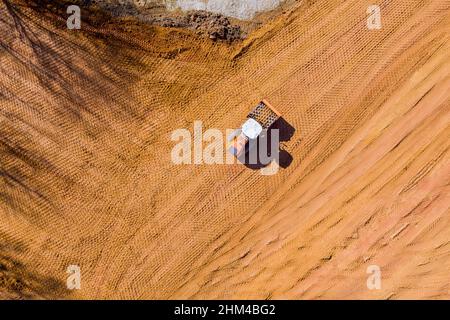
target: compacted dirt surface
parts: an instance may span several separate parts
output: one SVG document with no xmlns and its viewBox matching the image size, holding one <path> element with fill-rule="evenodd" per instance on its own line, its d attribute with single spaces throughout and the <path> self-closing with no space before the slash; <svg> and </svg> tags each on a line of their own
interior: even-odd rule
<svg viewBox="0 0 450 320">
<path fill-rule="evenodd" d="M 0 298 L 135 299 L 282 299 L 353 299 L 450 298 L 450 166 L 449 162 L 450 130 L 450 1 L 380 1 L 383 28 L 371 31 L 366 27 L 368 1 L 304 1 L 279 14 L 241 40 L 229 42 L 202 36 L 189 29 L 155 26 L 130 17 L 113 17 L 95 7 L 82 9 L 82 30 L 67 30 L 64 2 L 0 1 L 0 241 Z M 204 128 L 237 128 L 260 99 L 266 98 L 283 114 L 283 118 L 296 132 L 282 145 L 293 161 L 274 175 L 264 175 L 243 165 L 176 165 L 171 161 L 172 131 L 183 127 L 193 132 L 193 121 L 202 121 Z M 81 290 L 67 290 L 68 265 L 78 265 L 81 270 Z M 374 265 L 381 269 L 381 289 L 369 291 L 367 268 Z"/>
</svg>

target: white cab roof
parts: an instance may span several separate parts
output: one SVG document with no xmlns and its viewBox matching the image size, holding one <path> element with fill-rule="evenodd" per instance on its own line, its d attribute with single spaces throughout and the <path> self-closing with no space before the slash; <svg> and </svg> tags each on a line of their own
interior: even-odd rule
<svg viewBox="0 0 450 320">
<path fill-rule="evenodd" d="M 255 139 L 259 136 L 263 129 L 260 123 L 259 123 L 255 120 L 251 118 L 250 118 L 243 124 L 242 128 L 242 132 L 250 139 Z"/>
</svg>

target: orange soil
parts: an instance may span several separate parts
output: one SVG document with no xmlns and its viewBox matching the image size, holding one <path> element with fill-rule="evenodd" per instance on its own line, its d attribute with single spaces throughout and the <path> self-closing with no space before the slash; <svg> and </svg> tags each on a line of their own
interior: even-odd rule
<svg viewBox="0 0 450 320">
<path fill-rule="evenodd" d="M 209 298 L 303 299 L 332 298 L 450 298 L 449 124 L 450 116 L 450 1 L 381 1 L 383 29 L 371 32 L 366 26 L 368 1 L 323 1 L 302 4 L 253 34 L 243 43 L 230 46 L 195 37 L 188 32 L 144 26 L 130 21 L 104 23 L 90 28 L 86 22 L 81 31 L 67 31 L 63 21 L 22 7 L 19 15 L 21 23 L 18 28 L 2 1 L 0 8 L 0 102 L 0 298 Z M 248 110 L 262 98 L 268 98 L 297 132 L 283 147 L 294 157 L 291 165 L 274 176 L 264 176 L 241 165 L 173 165 L 170 159 L 171 147 L 170 134 L 175 128 L 192 128 L 194 120 L 202 120 L 206 128 L 233 128 L 240 125 Z M 66 290 L 66 269 L 69 264 L 82 267 L 82 290 Z M 367 290 L 367 266 L 379 265 L 382 272 L 382 290 Z"/>
</svg>

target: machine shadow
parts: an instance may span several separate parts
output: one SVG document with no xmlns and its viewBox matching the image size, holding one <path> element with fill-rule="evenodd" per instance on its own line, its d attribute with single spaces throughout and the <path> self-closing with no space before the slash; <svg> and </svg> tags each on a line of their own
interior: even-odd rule
<svg viewBox="0 0 450 320">
<path fill-rule="evenodd" d="M 264 132 L 255 140 L 249 142 L 246 146 L 245 153 L 237 159 L 248 168 L 254 170 L 258 170 L 268 166 L 274 159 L 281 168 L 285 169 L 291 165 L 293 158 L 291 154 L 282 148 L 281 143 L 289 141 L 295 133 L 296 129 L 291 125 L 282 117 L 274 123 L 272 127 Z M 272 150 L 273 146 L 271 142 L 274 135 L 275 130 L 278 130 L 279 138 L 279 143 L 276 143 L 276 150 Z"/>
</svg>

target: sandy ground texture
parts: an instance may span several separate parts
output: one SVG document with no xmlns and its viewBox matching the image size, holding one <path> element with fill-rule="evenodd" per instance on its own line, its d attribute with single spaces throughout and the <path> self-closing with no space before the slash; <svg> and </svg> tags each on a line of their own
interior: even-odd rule
<svg viewBox="0 0 450 320">
<path fill-rule="evenodd" d="M 82 30 L 67 30 L 64 10 L 54 2 L 44 11 L 45 1 L 35 8 L 27 2 L 1 0 L 0 5 L 0 277 L 0 298 L 115 298 L 174 299 L 178 298 L 311 299 L 351 299 L 450 298 L 450 167 L 449 163 L 450 129 L 450 1 L 380 1 L 383 29 L 369 31 L 366 25 L 368 1 L 306 1 L 250 34 L 246 40 L 232 44 L 203 38 L 188 30 L 145 25 L 130 18 L 115 20 L 98 11 L 84 11 Z M 174 165 L 171 160 L 171 131 L 180 128 L 192 129 L 194 120 L 202 120 L 205 128 L 236 128 L 259 99 L 269 98 L 296 132 L 282 146 L 292 157 L 291 165 L 268 177 L 242 165 Z M 66 287 L 68 265 L 81 267 L 81 290 L 70 290 Z M 380 290 L 367 289 L 368 266 L 379 265 L 383 282 Z"/>
</svg>

